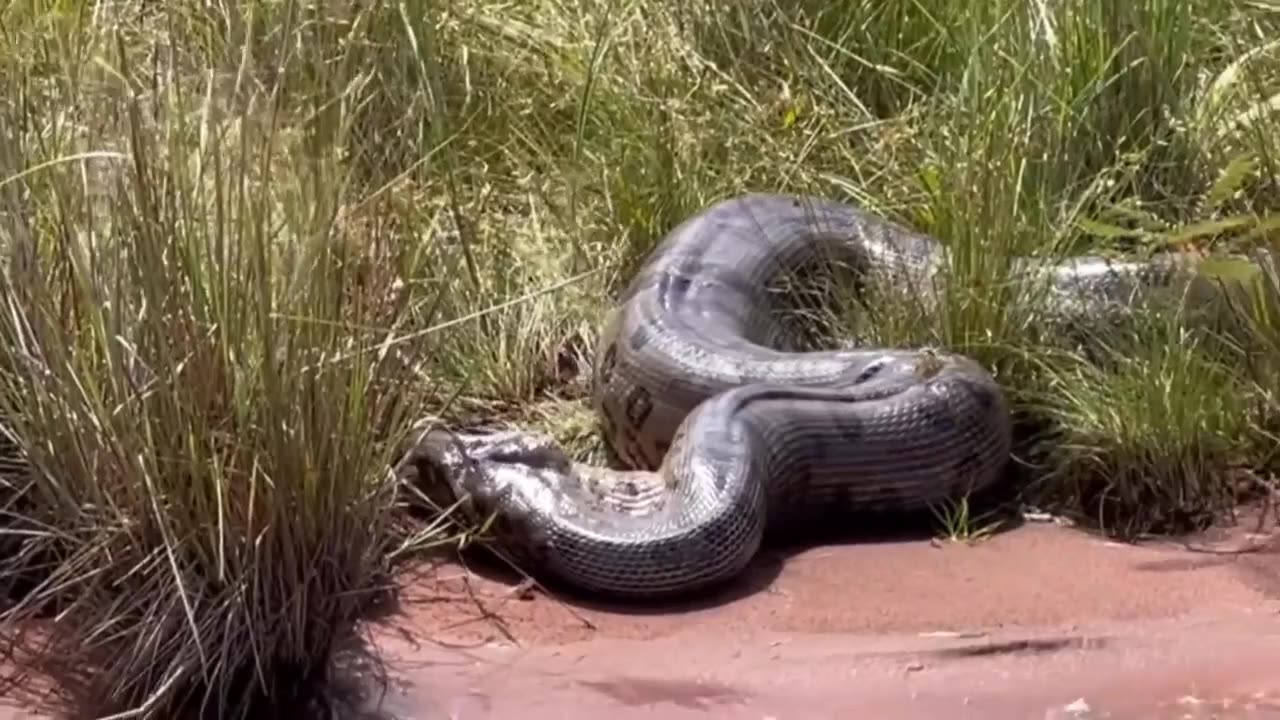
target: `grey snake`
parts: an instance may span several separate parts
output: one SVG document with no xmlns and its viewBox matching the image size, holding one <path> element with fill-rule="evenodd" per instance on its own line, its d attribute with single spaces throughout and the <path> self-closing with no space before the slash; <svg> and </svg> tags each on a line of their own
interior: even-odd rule
<svg viewBox="0 0 1280 720">
<path fill-rule="evenodd" d="M 947 263 L 943 244 L 844 203 L 810 197 L 751 193 L 718 202 L 682 222 L 658 245 L 622 294 L 601 331 L 592 369 L 593 402 L 605 440 L 630 470 L 613 470 L 573 462 L 548 435 L 521 431 L 463 434 L 436 427 L 421 433 L 399 468 L 442 483 L 481 514 L 497 514 L 503 546 L 544 573 L 585 591 L 621 598 L 658 598 L 709 588 L 740 574 L 759 549 L 768 529 L 804 529 L 810 521 L 845 511 L 922 509 L 938 501 L 985 489 L 1000 477 L 1010 456 L 1012 439 L 1009 401 L 994 377 L 970 357 L 938 351 L 856 347 L 799 351 L 792 322 L 782 316 L 790 296 L 767 289 L 782 276 L 807 273 L 828 260 L 923 294 Z M 1125 307 L 1137 292 L 1185 276 L 1172 260 L 1120 262 L 1086 256 L 1050 265 L 1015 257 L 1013 276 L 1029 271 L 1047 279 L 1061 313 L 1090 323 L 1106 301 Z"/>
</svg>

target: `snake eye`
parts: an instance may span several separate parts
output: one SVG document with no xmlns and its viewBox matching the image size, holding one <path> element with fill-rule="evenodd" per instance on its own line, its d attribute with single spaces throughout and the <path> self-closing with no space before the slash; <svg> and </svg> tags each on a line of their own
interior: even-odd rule
<svg viewBox="0 0 1280 720">
<path fill-rule="evenodd" d="M 866 382 L 879 373 L 885 367 L 885 361 L 882 359 L 874 361 L 866 366 L 857 376 L 853 382 L 859 384 Z"/>
</svg>

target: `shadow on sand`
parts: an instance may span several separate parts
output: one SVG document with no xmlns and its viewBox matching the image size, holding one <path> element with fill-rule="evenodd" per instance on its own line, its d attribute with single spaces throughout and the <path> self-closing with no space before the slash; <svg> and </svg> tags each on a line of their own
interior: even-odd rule
<svg viewBox="0 0 1280 720">
<path fill-rule="evenodd" d="M 573 608 L 624 615 L 673 615 L 704 610 L 730 604 L 769 590 L 781 573 L 786 562 L 793 556 L 816 547 L 854 544 L 867 545 L 937 540 L 945 535 L 937 517 L 929 511 L 842 514 L 838 519 L 828 519 L 802 532 L 772 533 L 766 536 L 763 546 L 744 571 L 733 579 L 715 588 L 668 599 L 621 600 L 589 592 L 537 573 L 535 568 L 525 567 L 507 558 L 491 545 L 478 545 L 453 556 L 464 562 L 468 570 L 489 581 L 512 587 L 533 584 L 559 602 Z M 983 495 L 969 498 L 971 513 L 979 527 L 987 527 L 987 537 L 1013 530 L 1024 522 L 1006 488 L 998 488 Z"/>
<path fill-rule="evenodd" d="M 623 600 L 601 596 L 538 574 L 532 562 L 523 564 L 505 556 L 494 544 L 478 544 L 465 551 L 443 550 L 481 578 L 515 588 L 532 584 L 565 606 L 624 615 L 669 615 L 703 610 L 730 604 L 769 589 L 781 573 L 788 558 L 818 546 L 897 543 L 936 539 L 947 534 L 935 511 L 911 512 L 841 512 L 804 524 L 804 532 L 769 532 L 756 556 L 737 577 L 713 589 L 694 592 L 680 598 Z M 1025 522 L 1019 510 L 1020 492 L 1030 485 L 1034 471 L 1030 466 L 1010 461 L 1001 479 L 990 487 L 967 498 L 969 516 L 973 529 L 982 528 L 988 537 L 1013 530 Z M 407 464 L 403 479 L 419 488 L 438 508 L 451 505 L 454 498 L 442 496 L 444 485 L 429 465 L 421 461 Z M 1041 428 L 1020 417 L 1015 417 L 1015 448 L 1023 452 Z M 616 457 L 610 457 L 610 468 L 621 469 Z"/>
<path fill-rule="evenodd" d="M 735 578 L 714 589 L 663 600 L 622 600 L 596 595 L 537 574 L 534 566 L 523 567 L 503 556 L 494 546 L 477 544 L 464 551 L 441 549 L 439 559 L 464 565 L 467 574 L 513 590 L 515 596 L 528 589 L 545 595 L 571 610 L 622 616 L 677 616 L 729 605 L 771 590 L 790 557 L 816 547 L 855 544 L 867 545 L 931 541 L 946 535 L 936 515 L 927 511 L 908 513 L 855 513 L 826 518 L 801 532 L 771 533 L 749 566 Z M 334 667 L 328 694 L 336 717 L 364 720 L 395 720 L 400 717 L 395 701 L 388 697 L 389 706 L 378 701 L 391 679 L 378 658 L 378 649 L 358 640 Z M 1002 534 L 1024 523 L 1018 508 L 1016 489 L 1025 483 L 1021 473 L 1011 468 L 1005 479 L 987 492 L 968 498 L 974 526 L 986 528 L 989 535 Z M 399 594 L 391 591 L 368 609 L 366 620 L 390 619 L 403 611 Z"/>
</svg>

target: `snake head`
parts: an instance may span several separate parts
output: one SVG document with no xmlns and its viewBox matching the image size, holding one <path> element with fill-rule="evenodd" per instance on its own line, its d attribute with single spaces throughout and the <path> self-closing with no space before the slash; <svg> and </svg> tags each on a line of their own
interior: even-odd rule
<svg viewBox="0 0 1280 720">
<path fill-rule="evenodd" d="M 573 462 L 552 438 L 544 434 L 515 431 L 505 431 L 483 434 L 432 429 L 420 435 L 398 464 L 397 475 L 404 481 L 413 485 L 439 506 L 446 508 L 458 502 L 469 511 L 485 515 L 495 512 L 514 520 L 547 511 L 555 502 L 566 483 L 575 480 Z"/>
<path fill-rule="evenodd" d="M 456 491 L 456 479 L 461 461 L 458 451 L 452 447 L 453 434 L 443 430 L 431 429 L 418 435 L 407 450 L 403 451 L 394 471 L 398 480 L 420 492 L 437 508 L 447 508 L 460 499 Z"/>
</svg>

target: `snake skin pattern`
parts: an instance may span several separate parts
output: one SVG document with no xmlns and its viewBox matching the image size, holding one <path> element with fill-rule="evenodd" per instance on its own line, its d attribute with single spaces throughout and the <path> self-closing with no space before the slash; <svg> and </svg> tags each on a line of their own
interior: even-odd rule
<svg viewBox="0 0 1280 720">
<path fill-rule="evenodd" d="M 844 204 L 808 197 L 754 194 L 721 201 L 683 222 L 660 244 L 625 291 L 602 331 L 593 368 L 593 397 L 605 440 L 632 470 L 614 470 L 575 463 L 546 435 L 518 431 L 460 434 L 436 428 L 423 433 L 400 466 L 445 484 L 456 497 L 468 497 L 482 517 L 494 512 L 502 545 L 538 571 L 589 592 L 619 598 L 658 598 L 709 588 L 740 573 L 756 553 L 768 529 L 804 529 L 809 522 L 848 510 L 915 509 L 987 487 L 1000 476 L 1011 451 L 1011 421 L 1005 393 L 989 373 L 968 357 L 940 352 L 862 347 L 801 352 L 789 346 L 790 328 L 778 315 L 786 296 L 765 290 L 784 273 L 801 274 L 825 261 L 838 261 L 866 276 L 926 289 L 947 260 L 939 242 Z M 1137 292 L 1187 275 L 1170 260 L 1121 263 L 1088 256 L 1052 266 L 1017 258 L 1014 269 L 1045 273 L 1063 314 L 1093 320 L 1105 304 L 1127 308 Z"/>
</svg>

